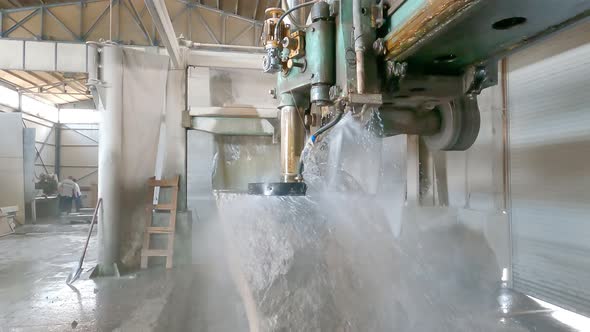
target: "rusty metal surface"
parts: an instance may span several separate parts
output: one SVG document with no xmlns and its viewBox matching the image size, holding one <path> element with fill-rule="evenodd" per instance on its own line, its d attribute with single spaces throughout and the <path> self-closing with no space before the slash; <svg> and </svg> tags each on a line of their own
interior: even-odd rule
<svg viewBox="0 0 590 332">
<path fill-rule="evenodd" d="M 466 10 L 480 1 L 478 0 L 429 0 L 408 20 L 398 28 L 389 33 L 385 38 L 386 56 L 387 59 L 393 59 L 397 57 L 429 34 L 438 31 L 447 24 L 455 19 Z"/>
<path fill-rule="evenodd" d="M 550 34 L 568 27 L 590 16 L 590 2 L 586 0 L 571 0 L 564 2 L 549 0 L 509 0 L 479 1 L 463 11 L 456 11 L 456 15 L 452 15 L 451 3 L 458 4 L 463 1 L 449 1 L 444 10 L 447 14 L 442 14 L 443 6 L 439 5 L 437 10 L 432 4 L 445 2 L 443 1 L 426 0 L 431 8 L 432 17 L 424 13 L 425 9 L 415 10 L 416 14 L 406 20 L 398 27 L 393 29 L 389 36 L 389 46 L 388 50 L 393 58 L 408 61 L 408 74 L 449 75 L 461 75 L 467 66 L 489 60 L 493 63 L 498 59 Z M 516 17 L 523 17 L 527 21 L 509 28 L 499 29 L 493 27 L 497 22 Z M 437 58 L 448 58 L 452 55 L 452 59 L 448 61 L 437 61 Z"/>
<path fill-rule="evenodd" d="M 387 13 L 387 15 L 391 15 L 392 14 L 407 1 L 405 0 L 386 0 L 385 3 L 387 3 L 389 6 Z"/>
</svg>

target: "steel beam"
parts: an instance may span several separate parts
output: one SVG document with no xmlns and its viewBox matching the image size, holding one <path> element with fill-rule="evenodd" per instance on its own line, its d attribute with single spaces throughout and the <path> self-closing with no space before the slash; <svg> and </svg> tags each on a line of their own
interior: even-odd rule
<svg viewBox="0 0 590 332">
<path fill-rule="evenodd" d="M 223 44 L 226 44 L 227 40 L 226 36 L 227 28 L 226 26 L 227 16 L 222 16 L 222 38 L 221 40 Z"/>
<path fill-rule="evenodd" d="M 90 169 L 94 169 L 98 168 L 98 166 L 92 165 L 61 165 L 61 168 L 77 168 Z"/>
<path fill-rule="evenodd" d="M 166 48 L 168 52 L 174 68 L 180 68 L 181 64 L 180 48 L 178 42 L 168 11 L 163 0 L 145 0 L 146 6 L 149 12 Z"/>
<path fill-rule="evenodd" d="M 51 89 L 56 87 L 57 86 L 68 83 L 69 82 L 77 82 L 84 79 L 67 79 L 62 81 L 53 83 L 49 83 L 41 85 L 36 85 L 32 87 L 28 88 L 19 88 L 19 91 L 24 92 L 36 92 L 33 90 L 44 89 Z M 12 74 L 10 70 L 4 70 L 15 77 L 17 75 L 13 74 Z M 79 92 L 81 93 L 83 92 L 73 87 L 71 88 L 73 88 Z M 40 80 L 44 81 L 36 76 L 35 77 Z M 28 81 L 26 81 L 30 83 L 32 82 Z"/>
<path fill-rule="evenodd" d="M 31 72 L 27 73 L 36 79 L 47 84 L 51 84 L 37 74 L 33 72 Z M 57 97 L 65 102 L 68 102 L 68 100 L 63 99 L 60 95 L 68 94 L 65 91 L 65 87 L 63 93 L 54 93 L 47 91 L 45 92 L 49 92 L 51 94 L 55 94 Z M 58 87 L 63 85 L 63 83 L 59 81 L 57 85 L 53 87 L 53 89 L 57 89 Z M 39 91 L 42 93 L 34 93 L 36 92 L 28 93 L 22 93 L 25 94 L 39 94 L 43 93 L 43 91 Z"/>
<path fill-rule="evenodd" d="M 18 0 L 8 0 L 9 3 L 14 7 L 23 7 L 22 3 Z"/>
<path fill-rule="evenodd" d="M 60 26 L 66 31 L 70 33 L 75 40 L 80 40 L 80 36 L 79 36 L 76 34 L 69 28 L 57 17 L 53 14 L 49 8 L 46 8 L 45 11 L 50 16 L 55 19 Z"/>
<path fill-rule="evenodd" d="M 84 20 L 85 16 L 84 13 L 84 9 L 86 6 L 84 1 L 81 1 L 79 4 L 79 13 L 78 30 L 80 38 L 78 39 L 80 40 L 83 33 L 84 27 Z"/>
<path fill-rule="evenodd" d="M 65 95 L 72 96 L 77 97 L 75 96 L 91 97 L 91 95 L 87 94 L 80 93 L 62 92 L 50 92 L 46 91 L 44 92 L 23 92 L 22 95 L 31 95 L 35 96 L 50 95 L 57 96 L 57 97 L 65 102 L 71 102 L 68 100 L 66 100 L 60 97 Z M 80 99 L 74 98 L 78 100 L 76 101 L 81 101 Z"/>
<path fill-rule="evenodd" d="M 52 17 L 62 29 L 68 33 L 67 42 L 72 40 L 83 42 L 87 40 L 92 33 L 96 31 L 103 22 L 111 9 L 110 0 L 80 0 L 80 1 L 57 3 L 46 3 L 41 5 L 6 9 L 0 9 L 0 22 L 5 21 L 0 27 L 0 37 L 8 37 L 17 30 L 24 30 L 38 40 L 44 40 L 49 34 L 44 27 L 39 36 L 38 31 L 32 32 L 25 24 L 37 15 L 47 15 Z M 255 20 L 256 16 L 262 4 L 257 0 L 257 6 L 252 13 L 247 13 L 245 17 L 236 14 L 234 9 L 227 12 L 213 6 L 208 6 L 200 2 L 191 2 L 184 0 L 160 0 L 164 1 L 177 1 L 184 4 L 193 9 L 195 8 L 218 14 L 220 20 L 227 20 L 228 17 L 260 27 L 262 26 L 262 22 Z M 118 11 L 125 10 L 129 11 L 134 22 L 141 30 L 145 37 L 145 43 L 142 39 L 138 45 L 156 45 L 155 34 L 156 26 L 152 32 L 143 22 L 144 15 L 148 8 L 143 6 L 140 11 L 132 2 L 123 1 L 124 8 L 111 8 L 115 16 Z M 79 12 L 79 27 L 74 31 L 55 15 L 53 8 L 63 8 L 69 6 Z M 222 43 L 210 25 L 200 17 L 195 17 L 190 10 L 187 35 L 192 40 L 191 33 L 195 20 L 200 19 L 206 26 L 207 33 L 217 43 Z M 86 22 L 85 15 L 88 3 L 103 3 L 107 4 L 94 21 Z M 26 15 L 18 21 L 10 17 L 10 13 L 26 13 Z M 113 38 L 117 39 L 118 29 L 113 25 Z M 120 0 L 113 0 L 113 5 L 120 4 Z M 97 37 L 108 39 L 110 37 L 101 35 Z M 116 16 L 113 17 L 113 24 L 116 25 Z M 3 29 L 1 27 L 6 27 L 9 23 L 11 28 Z M 126 39 L 124 35 L 118 39 Z M 86 32 L 84 26 L 89 26 Z M 180 10 L 179 15 L 185 12 Z M 256 39 L 253 44 L 257 44 Z"/>
<path fill-rule="evenodd" d="M 107 7 L 106 7 L 92 24 L 86 33 L 83 34 L 82 39 L 83 40 L 85 41 L 90 34 L 91 33 L 93 32 L 97 25 L 109 11 L 111 7 L 111 6 L 110 2 Z"/>
<path fill-rule="evenodd" d="M 60 2 L 56 2 L 42 5 L 32 6 L 21 7 L 15 8 L 1 9 L 1 11 L 9 13 L 19 12 L 26 11 L 34 10 L 42 8 L 54 8 L 59 7 L 76 5 L 77 6 L 81 4 L 94 3 L 103 2 L 107 2 L 110 0 L 77 0 L 79 1 Z"/>
<path fill-rule="evenodd" d="M 92 171 L 89 173 L 77 179 L 77 181 L 80 181 L 85 179 L 97 173 L 98 171 L 98 169 L 97 169 L 93 171 Z"/>
<path fill-rule="evenodd" d="M 187 6 L 187 7 L 180 10 L 172 16 L 171 17 L 171 21 L 172 23 L 176 22 L 177 19 L 185 13 L 188 9 L 193 7 Z"/>
<path fill-rule="evenodd" d="M 33 17 L 38 14 L 41 9 L 39 8 L 38 8 L 34 10 L 29 14 L 17 22 L 4 33 L 5 37 L 9 35 L 15 30 L 31 19 Z"/>
<path fill-rule="evenodd" d="M 195 3 L 190 2 L 185 0 L 176 0 L 179 2 L 196 8 L 200 8 L 220 15 L 223 15 L 247 22 L 254 23 L 262 27 L 263 23 L 263 22 L 252 19 L 248 17 L 237 15 L 233 13 L 224 11 L 220 9 L 201 4 Z"/>
<path fill-rule="evenodd" d="M 53 72 L 49 72 L 48 74 L 62 83 L 72 88 L 78 92 L 90 95 L 90 93 L 87 93 L 88 88 L 84 88 L 84 90 L 82 90 L 78 87 L 73 84 L 68 84 L 71 83 L 78 83 L 82 82 L 81 84 L 83 87 L 86 81 L 86 78 L 72 79 L 63 79 L 54 73 Z"/>
<path fill-rule="evenodd" d="M 187 36 L 189 40 L 192 40 L 192 8 L 188 7 L 187 10 Z"/>
<path fill-rule="evenodd" d="M 54 125 L 55 129 L 55 145 L 54 172 L 57 176 L 59 180 L 60 177 L 61 166 L 61 126 L 58 122 Z"/>
<path fill-rule="evenodd" d="M 42 144 L 38 151 L 38 154 L 41 154 L 44 149 L 47 144 L 48 146 L 48 141 L 51 136 L 51 135 L 55 129 L 55 127 L 51 127 L 50 131 L 49 132 L 42 143 Z M 53 144 L 54 146 L 56 145 L 54 144 Z"/>
<path fill-rule="evenodd" d="M 249 27 L 243 30 L 230 41 L 229 44 L 232 44 L 241 37 L 248 32 L 255 26 L 251 25 Z"/>
<path fill-rule="evenodd" d="M 40 29 L 39 33 L 40 39 L 44 39 L 45 38 L 44 29 L 45 8 L 41 7 L 39 12 L 40 20 Z"/>
<path fill-rule="evenodd" d="M 36 164 L 37 160 L 38 159 L 39 159 L 41 163 L 41 165 L 44 169 L 47 174 L 48 172 L 48 171 L 44 162 L 41 156 L 41 153 L 44 147 L 47 143 L 47 141 L 50 135 L 51 135 L 51 130 L 50 132 L 43 143 L 42 142 L 41 150 L 38 149 L 35 141 L 34 147 L 36 152 L 36 156 L 34 161 L 35 165 L 35 166 L 39 166 Z M 27 120 L 23 118 L 22 121 L 24 128 L 27 128 L 27 126 L 25 122 Z"/>
<path fill-rule="evenodd" d="M 143 33 L 149 45 L 154 45 L 153 41 L 144 24 L 139 15 L 135 6 L 131 0 L 122 0 L 122 2 L 124 6 L 132 17 L 136 24 L 140 29 Z"/>
<path fill-rule="evenodd" d="M 96 109 L 96 107 L 95 103 L 93 99 L 85 99 L 85 100 L 70 102 L 62 104 L 57 105 L 58 109 L 62 110 L 65 109 Z"/>
<path fill-rule="evenodd" d="M 216 37 L 211 28 L 207 22 L 202 16 L 197 9 L 195 12 L 196 14 L 203 24 L 206 30 L 209 35 L 217 44 L 221 44 L 221 41 Z"/>
<path fill-rule="evenodd" d="M 252 19 L 256 20 L 256 16 L 258 11 L 259 5 L 260 0 L 256 0 L 254 12 L 252 18 Z"/>
<path fill-rule="evenodd" d="M 66 125 L 61 125 L 65 128 L 63 129 L 72 130 L 78 134 L 94 142 L 95 143 L 99 144 L 99 141 L 89 136 L 82 133 L 76 129 L 70 127 Z"/>
<path fill-rule="evenodd" d="M 26 27 L 24 26 L 20 27 L 37 39 L 39 39 L 39 36 L 38 36 Z M 6 13 L 6 15 L 5 15 L 8 20 L 14 23 L 17 23 L 17 21 L 15 20 Z M 7 37 L 6 31 L 5 33 L 4 31 L 3 37 Z"/>
</svg>

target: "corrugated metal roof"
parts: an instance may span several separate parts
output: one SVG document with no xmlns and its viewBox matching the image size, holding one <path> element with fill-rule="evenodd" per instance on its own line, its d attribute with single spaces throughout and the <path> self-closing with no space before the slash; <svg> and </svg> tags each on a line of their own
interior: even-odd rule
<svg viewBox="0 0 590 332">
<path fill-rule="evenodd" d="M 92 98 L 86 86 L 87 75 L 80 73 L 69 73 L 55 72 L 33 71 L 9 70 L 0 70 L 0 82 L 4 85 L 18 90 L 21 94 L 26 95 L 47 103 L 56 105 L 87 100 Z"/>
<path fill-rule="evenodd" d="M 245 18 L 259 20 L 264 20 L 265 16 L 264 12 L 266 8 L 280 6 L 280 0 L 191 0 L 181 2 L 194 2 L 211 8 L 215 8 L 231 14 L 241 16 Z M 76 0 L 0 0 L 0 9 L 39 6 L 44 4 L 65 3 L 72 2 Z"/>
</svg>

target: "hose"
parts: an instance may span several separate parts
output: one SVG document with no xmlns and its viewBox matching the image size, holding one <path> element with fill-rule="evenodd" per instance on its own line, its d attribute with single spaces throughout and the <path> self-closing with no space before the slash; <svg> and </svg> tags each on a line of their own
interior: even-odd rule
<svg viewBox="0 0 590 332">
<path fill-rule="evenodd" d="M 343 115 L 343 112 L 337 112 L 337 113 L 334 119 L 327 124 L 316 131 L 310 138 L 310 139 L 314 144 L 317 139 L 318 135 L 319 136 L 337 124 L 341 119 Z"/>
<path fill-rule="evenodd" d="M 315 0 L 307 2 L 306 2 L 293 7 L 284 12 L 279 18 L 275 26 L 275 29 L 274 34 L 275 38 L 278 38 L 278 36 L 280 24 L 284 19 L 287 16 L 292 12 L 301 8 L 315 4 L 319 0 Z"/>
<path fill-rule="evenodd" d="M 304 169 L 304 158 L 307 153 L 308 149 L 317 141 L 318 137 L 336 125 L 341 119 L 343 115 L 343 112 L 338 112 L 333 120 L 324 126 L 319 129 L 312 135 L 311 135 L 302 152 L 300 158 L 298 168 L 298 177 L 301 177 Z"/>
<path fill-rule="evenodd" d="M 291 21 L 291 24 L 295 25 L 299 30 L 303 30 L 308 27 L 307 26 L 305 23 L 303 26 L 298 23 L 293 16 L 293 12 L 290 12 L 288 15 Z M 288 1 L 284 1 L 285 7 L 286 7 L 285 10 L 289 10 L 290 8 Z"/>
</svg>

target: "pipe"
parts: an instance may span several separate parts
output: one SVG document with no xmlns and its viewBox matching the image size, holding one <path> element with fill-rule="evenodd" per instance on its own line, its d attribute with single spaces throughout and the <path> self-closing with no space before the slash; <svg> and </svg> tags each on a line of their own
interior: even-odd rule
<svg viewBox="0 0 590 332">
<path fill-rule="evenodd" d="M 312 135 L 310 137 L 303 150 L 299 159 L 298 170 L 297 174 L 298 174 L 297 178 L 302 178 L 302 174 L 304 169 L 304 158 L 309 150 L 321 135 L 333 127 L 341 120 L 343 116 L 343 112 L 339 111 L 336 115 L 334 119 L 324 126 L 319 129 Z"/>
<path fill-rule="evenodd" d="M 316 131 L 313 135 L 311 135 L 310 139 L 314 144 L 317 139 L 317 138 L 325 132 L 330 129 L 338 123 L 341 119 L 343 115 L 343 112 L 337 112 L 337 113 L 334 119 L 330 122 Z"/>
<path fill-rule="evenodd" d="M 102 50 L 102 67 L 105 84 L 105 98 L 102 102 L 104 109 L 101 114 L 99 137 L 98 197 L 103 197 L 103 205 L 99 212 L 98 234 L 99 260 L 98 271 L 100 275 L 113 275 L 116 271 L 115 265 L 119 257 L 119 237 L 121 189 L 120 184 L 122 149 L 122 102 L 123 50 L 117 46 L 104 46 Z"/>
<path fill-rule="evenodd" d="M 352 10 L 353 20 L 353 30 L 354 42 L 356 65 L 356 69 L 357 91 L 358 94 L 363 94 L 365 90 L 365 79 L 364 56 L 364 47 L 362 30 L 361 13 L 361 0 L 353 0 L 353 6 Z"/>
<path fill-rule="evenodd" d="M 280 154 L 282 181 L 285 182 L 295 182 L 298 172 L 298 163 L 304 146 L 305 134 L 305 130 L 304 125 L 298 110 L 295 106 L 283 106 L 280 110 L 281 117 L 280 121 L 281 133 L 281 141 Z"/>
<path fill-rule="evenodd" d="M 194 42 L 187 40 L 182 39 L 178 42 L 183 46 L 193 49 L 201 49 L 224 50 L 231 50 L 233 49 L 239 51 L 249 51 L 253 53 L 265 53 L 264 47 L 248 46 L 236 45 L 214 44 L 202 43 Z"/>
<path fill-rule="evenodd" d="M 281 23 L 285 18 L 287 16 L 291 13 L 301 8 L 315 4 L 318 0 L 311 0 L 313 1 L 306 2 L 293 7 L 284 12 L 279 18 L 275 26 L 274 34 L 275 38 L 279 38 L 279 31 Z"/>
</svg>

